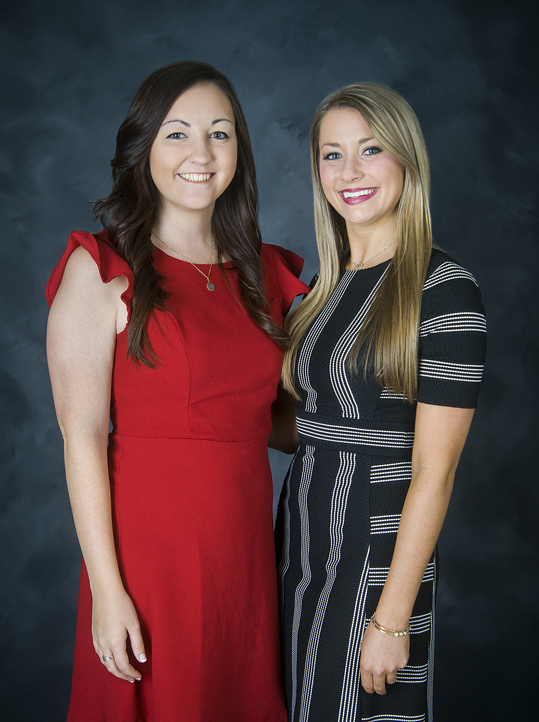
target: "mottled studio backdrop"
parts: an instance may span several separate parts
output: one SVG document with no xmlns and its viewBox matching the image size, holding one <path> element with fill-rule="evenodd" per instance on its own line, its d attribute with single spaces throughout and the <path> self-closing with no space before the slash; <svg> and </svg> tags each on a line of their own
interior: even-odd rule
<svg viewBox="0 0 539 722">
<path fill-rule="evenodd" d="M 242 100 L 251 132 L 257 164 L 264 240 L 287 246 L 306 257 L 305 280 L 316 271 L 307 132 L 316 104 L 332 89 L 357 80 L 382 81 L 402 93 L 416 110 L 425 132 L 433 168 L 433 214 L 436 240 L 475 273 L 482 288 L 490 327 L 488 365 L 479 408 L 459 470 L 453 502 L 441 540 L 441 581 L 438 603 L 436 709 L 438 722 L 488 722 L 532 719 L 538 687 L 536 614 L 538 593 L 537 354 L 538 327 L 536 214 L 538 138 L 536 22 L 532 3 L 417 0 L 327 2 L 300 0 L 203 0 L 187 2 L 127 0 L 2 2 L 1 43 L 2 95 L 0 190 L 3 214 L 0 259 L 2 311 L 1 410 L 1 665 L 1 719 L 20 722 L 64 720 L 68 700 L 80 557 L 65 490 L 61 440 L 54 414 L 44 352 L 46 317 L 44 287 L 72 229 L 94 229 L 88 201 L 108 194 L 115 133 L 139 84 L 154 68 L 181 59 L 200 59 L 214 64 L 232 79 Z M 279 488 L 288 460 L 274 454 L 275 485 Z"/>
</svg>

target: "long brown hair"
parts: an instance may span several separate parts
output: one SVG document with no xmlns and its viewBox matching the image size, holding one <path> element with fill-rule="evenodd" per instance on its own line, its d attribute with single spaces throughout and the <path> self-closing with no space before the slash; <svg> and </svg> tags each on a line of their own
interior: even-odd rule
<svg viewBox="0 0 539 722">
<path fill-rule="evenodd" d="M 329 95 L 316 110 L 311 129 L 311 166 L 314 194 L 315 225 L 320 264 L 319 277 L 311 293 L 289 316 L 285 326 L 291 337 L 283 368 L 283 381 L 286 388 L 298 399 L 293 370 L 299 346 L 313 320 L 326 304 L 338 283 L 349 256 L 349 247 L 345 221 L 330 204 L 324 194 L 320 177 L 320 129 L 324 116 L 333 108 L 351 108 L 359 112 L 380 144 L 404 169 L 404 184 L 397 210 L 397 239 L 396 249 L 365 322 L 358 334 L 348 360 L 349 368 L 356 373 L 361 365 L 365 374 L 374 371 L 378 382 L 405 396 L 411 403 L 417 394 L 417 370 L 418 336 L 422 291 L 432 247 L 432 235 L 429 205 L 430 175 L 427 151 L 418 120 L 410 106 L 398 93 L 380 84 L 365 82 L 347 86 Z"/>
<path fill-rule="evenodd" d="M 255 167 L 247 125 L 238 99 L 231 82 L 211 65 L 196 61 L 181 61 L 156 70 L 141 85 L 117 134 L 116 153 L 112 161 L 113 186 L 110 195 L 94 204 L 95 217 L 106 228 L 110 241 L 132 268 L 135 276 L 135 288 L 131 317 L 128 330 L 128 352 L 132 359 L 153 367 L 157 360 L 147 334 L 147 320 L 158 310 L 164 310 L 169 295 L 153 265 L 153 245 L 150 238 L 159 205 L 159 193 L 151 177 L 149 165 L 150 150 L 163 121 L 178 96 L 195 85 L 213 83 L 229 98 L 234 113 L 238 150 L 237 167 L 233 180 L 216 202 L 212 219 L 212 231 L 220 257 L 226 255 L 235 263 L 242 300 L 254 321 L 281 347 L 285 348 L 288 336 L 270 316 L 265 295 L 260 263 L 261 235 L 258 220 L 258 197 Z"/>
</svg>

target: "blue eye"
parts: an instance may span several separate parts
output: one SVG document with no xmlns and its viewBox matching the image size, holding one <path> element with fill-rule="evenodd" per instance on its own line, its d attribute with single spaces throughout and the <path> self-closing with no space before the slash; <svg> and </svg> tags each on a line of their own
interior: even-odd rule
<svg viewBox="0 0 539 722">
<path fill-rule="evenodd" d="M 331 152 L 323 156 L 323 160 L 334 160 L 339 158 L 342 156 L 337 152 Z"/>
<path fill-rule="evenodd" d="M 167 138 L 175 139 L 184 138 L 186 137 L 184 133 L 180 131 L 175 131 L 167 136 Z"/>
<path fill-rule="evenodd" d="M 227 139 L 230 137 L 223 131 L 216 131 L 212 133 L 210 137 L 215 138 L 213 139 L 222 140 Z"/>
<path fill-rule="evenodd" d="M 366 155 L 375 155 L 379 153 L 383 152 L 381 148 L 374 146 L 372 146 L 367 148 L 362 152 Z"/>
</svg>

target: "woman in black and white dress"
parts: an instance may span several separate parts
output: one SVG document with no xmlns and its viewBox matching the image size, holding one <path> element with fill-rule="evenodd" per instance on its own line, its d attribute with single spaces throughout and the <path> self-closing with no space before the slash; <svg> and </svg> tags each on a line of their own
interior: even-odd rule
<svg viewBox="0 0 539 722">
<path fill-rule="evenodd" d="M 434 590 L 436 583 L 435 546 L 449 502 L 455 472 L 477 401 L 486 344 L 486 326 L 480 293 L 473 276 L 444 251 L 432 245 L 429 205 L 429 164 L 417 117 L 403 98 L 383 85 L 364 83 L 345 87 L 326 98 L 314 116 L 311 147 L 320 274 L 310 294 L 289 317 L 287 328 L 293 340 L 284 366 L 284 386 L 298 398 L 297 423 L 300 444 L 283 489 L 278 520 L 278 537 L 286 690 L 290 722 L 421 721 L 432 720 Z"/>
</svg>

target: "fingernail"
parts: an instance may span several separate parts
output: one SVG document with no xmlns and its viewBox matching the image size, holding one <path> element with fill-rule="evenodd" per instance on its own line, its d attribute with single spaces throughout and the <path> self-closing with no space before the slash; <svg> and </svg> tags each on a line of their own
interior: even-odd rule
<svg viewBox="0 0 539 722">
<path fill-rule="evenodd" d="M 128 680 L 129 682 L 133 684 L 134 682 L 134 680 Z"/>
<path fill-rule="evenodd" d="M 136 681 L 141 681 L 141 678 L 136 678 L 135 677 Z"/>
<path fill-rule="evenodd" d="M 147 660 L 147 658 L 145 654 L 141 654 L 139 658 L 140 661 L 142 662 L 146 662 Z"/>
</svg>

